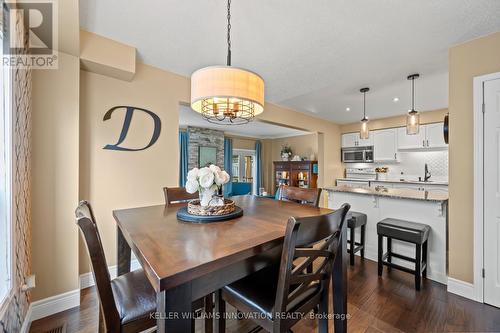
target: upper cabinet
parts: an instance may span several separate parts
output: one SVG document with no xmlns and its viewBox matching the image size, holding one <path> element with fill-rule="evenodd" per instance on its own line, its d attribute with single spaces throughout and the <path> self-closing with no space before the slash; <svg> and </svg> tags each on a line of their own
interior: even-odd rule
<svg viewBox="0 0 500 333">
<path fill-rule="evenodd" d="M 421 126 L 418 134 L 412 135 L 407 135 L 406 127 L 397 128 L 398 149 L 408 149 L 425 148 L 425 141 L 426 137 L 425 133 L 425 129 Z"/>
<path fill-rule="evenodd" d="M 342 137 L 342 148 L 349 147 L 355 147 L 357 142 L 357 140 L 359 137 L 359 133 L 350 133 L 346 134 L 343 134 Z"/>
<path fill-rule="evenodd" d="M 426 139 L 426 147 L 429 148 L 446 148 L 448 145 L 445 143 L 444 138 L 444 123 L 433 123 L 435 124 L 431 124 L 425 125 Z"/>
<path fill-rule="evenodd" d="M 373 132 L 370 132 L 369 138 L 367 139 L 360 139 L 360 137 L 359 132 L 355 133 L 351 133 L 343 134 L 342 137 L 342 148 L 351 147 L 373 146 Z"/>
<path fill-rule="evenodd" d="M 434 124 L 421 125 L 420 128 L 419 133 L 415 135 L 406 135 L 406 127 L 402 127 L 397 129 L 398 133 L 398 149 L 404 150 L 407 149 L 419 149 L 442 148 L 446 148 L 447 144 L 444 142 L 443 131 L 443 123 L 432 123 Z"/>
<path fill-rule="evenodd" d="M 373 137 L 374 147 L 374 162 L 379 162 L 397 161 L 397 136 L 396 129 L 386 129 L 384 130 L 379 130 L 373 131 L 369 134 Z"/>
</svg>

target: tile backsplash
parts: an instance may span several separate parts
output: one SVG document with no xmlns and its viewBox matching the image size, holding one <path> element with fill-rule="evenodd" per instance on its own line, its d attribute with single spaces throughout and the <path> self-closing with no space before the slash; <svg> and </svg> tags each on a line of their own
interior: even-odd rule
<svg viewBox="0 0 500 333">
<path fill-rule="evenodd" d="M 427 162 L 429 171 L 431 174 L 431 179 L 437 181 L 448 181 L 448 150 L 444 151 L 426 151 L 406 152 L 398 151 L 398 163 L 372 163 L 368 164 L 362 163 L 345 164 L 345 167 L 353 167 L 357 168 L 368 167 L 372 168 L 385 166 L 389 168 L 388 173 L 388 179 L 399 179 L 401 176 L 401 171 L 405 180 L 416 180 L 420 177 L 424 177 L 424 166 Z"/>
</svg>

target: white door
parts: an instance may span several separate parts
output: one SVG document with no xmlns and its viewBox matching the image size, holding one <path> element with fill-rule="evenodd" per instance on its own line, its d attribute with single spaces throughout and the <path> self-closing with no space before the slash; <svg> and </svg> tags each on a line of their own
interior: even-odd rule
<svg viewBox="0 0 500 333">
<path fill-rule="evenodd" d="M 484 102 L 485 106 L 484 123 L 484 234 L 484 270 L 485 274 L 484 285 L 484 302 L 500 308 L 500 79 L 484 82 Z"/>
<path fill-rule="evenodd" d="M 421 126 L 418 134 L 412 135 L 408 135 L 406 131 L 406 127 L 401 127 L 397 129 L 397 135 L 398 149 L 406 149 L 425 148 L 425 129 Z"/>
<path fill-rule="evenodd" d="M 359 133 L 349 133 L 347 134 L 343 134 L 342 137 L 342 147 L 353 147 L 357 145 L 357 141 L 359 140 Z"/>
<path fill-rule="evenodd" d="M 442 123 L 437 123 L 425 125 L 426 139 L 426 146 L 430 148 L 442 148 L 447 147 L 447 145 L 444 140 L 444 136 L 443 131 L 444 123 L 440 122 Z M 422 132 L 422 127 L 421 130 Z"/>
<path fill-rule="evenodd" d="M 393 161 L 397 159 L 396 149 L 397 151 L 396 129 L 388 129 L 386 130 L 378 130 L 372 132 L 373 136 L 374 144 L 374 160 L 382 162 L 385 161 Z"/>
</svg>

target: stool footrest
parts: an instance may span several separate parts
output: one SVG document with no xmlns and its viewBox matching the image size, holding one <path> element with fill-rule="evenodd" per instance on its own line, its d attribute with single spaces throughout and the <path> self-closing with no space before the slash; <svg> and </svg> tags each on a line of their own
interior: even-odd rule
<svg viewBox="0 0 500 333">
<path fill-rule="evenodd" d="M 361 246 L 356 246 L 354 249 L 354 253 L 356 253 L 365 247 L 363 246 L 359 245 Z M 351 252 L 349 248 L 348 251 L 349 254 Z M 358 245 L 358 243 L 355 244 Z"/>
<path fill-rule="evenodd" d="M 390 254 L 389 255 L 393 257 L 408 261 L 415 263 L 416 261 L 416 259 L 399 254 L 398 253 L 390 252 Z"/>
<path fill-rule="evenodd" d="M 382 261 L 382 263 L 383 265 L 397 269 L 411 274 L 415 274 L 415 270 L 413 270 L 409 268 L 396 264 L 386 261 Z"/>
</svg>

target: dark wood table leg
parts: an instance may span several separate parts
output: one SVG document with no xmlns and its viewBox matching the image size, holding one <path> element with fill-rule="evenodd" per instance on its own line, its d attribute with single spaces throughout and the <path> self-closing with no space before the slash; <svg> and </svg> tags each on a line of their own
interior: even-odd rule
<svg viewBox="0 0 500 333">
<path fill-rule="evenodd" d="M 157 326 L 157 333 L 187 333 L 192 332 L 192 316 L 194 316 L 192 305 L 191 283 L 187 283 L 157 294 L 157 309 L 158 313 Z"/>
<path fill-rule="evenodd" d="M 221 290 L 220 289 L 215 292 L 215 303 L 214 316 L 215 314 L 214 323 L 214 328 L 213 332 L 216 333 L 224 333 L 225 331 L 225 324 L 226 317 L 225 319 L 226 311 L 225 302 L 222 298 Z"/>
<path fill-rule="evenodd" d="M 347 262 L 348 258 L 347 249 L 347 230 L 346 223 L 344 223 L 340 238 L 339 251 L 336 256 L 333 266 L 332 282 L 333 288 L 333 307 L 335 316 L 334 323 L 334 333 L 347 333 Z"/>
<path fill-rule="evenodd" d="M 129 272 L 130 272 L 131 258 L 131 249 L 123 235 L 121 230 L 117 225 L 117 275 L 120 276 Z"/>
</svg>

